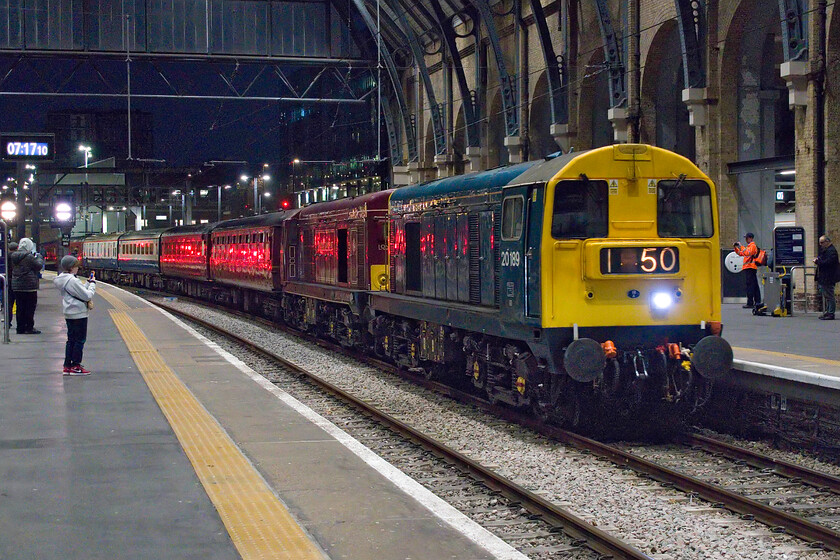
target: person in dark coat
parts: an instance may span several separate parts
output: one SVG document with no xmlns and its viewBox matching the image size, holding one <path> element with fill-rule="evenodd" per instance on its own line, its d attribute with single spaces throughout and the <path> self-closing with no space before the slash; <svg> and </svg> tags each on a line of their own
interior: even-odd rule
<svg viewBox="0 0 840 560">
<path fill-rule="evenodd" d="M 5 319 L 11 328 L 12 316 L 12 311 L 14 307 L 15 299 L 15 293 L 10 281 L 9 285 L 8 302 L 8 306 L 5 310 Z M 8 244 L 8 249 L 10 254 L 18 249 L 18 245 L 15 241 Z M 9 269 L 6 274 L 6 278 L 11 279 L 12 275 L 13 265 L 10 257 L 8 263 Z"/>
<path fill-rule="evenodd" d="M 17 312 L 17 334 L 41 334 L 38 330 L 34 329 L 34 315 L 37 304 L 37 292 L 39 285 L 38 276 L 44 265 L 44 258 L 36 252 L 34 241 L 28 238 L 22 238 L 19 243 L 18 250 L 9 256 L 13 266 L 11 285 L 16 294 Z"/>
<path fill-rule="evenodd" d="M 819 238 L 819 246 L 820 248 L 818 257 L 814 259 L 814 263 L 818 266 L 816 277 L 820 292 L 823 298 L 824 311 L 823 315 L 818 318 L 822 320 L 834 320 L 836 303 L 835 298 L 835 284 L 840 278 L 840 260 L 838 260 L 838 253 L 831 241 L 825 234 Z"/>
</svg>

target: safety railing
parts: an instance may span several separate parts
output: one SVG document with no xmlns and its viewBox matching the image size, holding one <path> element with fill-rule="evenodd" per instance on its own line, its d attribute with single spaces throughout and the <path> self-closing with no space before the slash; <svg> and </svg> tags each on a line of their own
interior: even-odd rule
<svg viewBox="0 0 840 560">
<path fill-rule="evenodd" d="M 798 303 L 806 314 L 809 310 L 810 297 L 808 277 L 812 277 L 816 278 L 816 266 L 804 266 L 798 265 L 790 268 L 789 272 L 791 279 L 791 316 Z M 798 291 L 794 290 L 796 278 L 793 273 L 801 269 L 803 273 L 803 287 L 802 291 Z M 813 309 L 814 313 L 820 309 Z M 818 291 L 815 295 L 819 293 Z"/>
</svg>

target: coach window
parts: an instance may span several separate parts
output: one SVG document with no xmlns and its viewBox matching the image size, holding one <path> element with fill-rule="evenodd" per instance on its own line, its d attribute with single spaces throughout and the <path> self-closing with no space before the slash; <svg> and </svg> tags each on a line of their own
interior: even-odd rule
<svg viewBox="0 0 840 560">
<path fill-rule="evenodd" d="M 514 241 L 519 239 L 522 233 L 524 220 L 524 197 L 520 195 L 506 198 L 503 203 L 502 214 L 502 240 L 507 241 Z"/>
<path fill-rule="evenodd" d="M 584 180 L 561 181 L 557 183 L 555 187 L 551 233 L 553 238 L 564 239 L 580 239 L 604 237 L 608 236 L 608 189 L 607 182 L 602 180 Z"/>
<path fill-rule="evenodd" d="M 712 207 L 710 186 L 704 181 L 700 180 L 662 180 L 658 182 L 657 223 L 659 237 L 692 237 L 707 238 L 713 236 Z"/>
</svg>

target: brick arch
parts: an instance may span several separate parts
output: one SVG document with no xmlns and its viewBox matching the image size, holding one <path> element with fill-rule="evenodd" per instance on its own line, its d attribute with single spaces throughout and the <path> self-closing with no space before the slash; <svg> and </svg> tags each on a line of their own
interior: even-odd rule
<svg viewBox="0 0 840 560">
<path fill-rule="evenodd" d="M 508 164 L 508 153 L 507 149 L 504 145 L 504 139 L 506 135 L 505 121 L 505 117 L 502 106 L 502 100 L 501 93 L 497 90 L 494 94 L 487 115 L 487 168 L 491 168 Z"/>
<path fill-rule="evenodd" d="M 609 72 L 604 67 L 604 56 L 603 49 L 596 49 L 590 56 L 588 63 L 579 72 L 581 79 L 578 100 L 578 133 L 575 146 L 577 150 L 587 149 L 607 145 L 613 142 L 613 129 L 607 114 L 610 107 L 609 84 Z"/>
<path fill-rule="evenodd" d="M 545 71 L 540 73 L 532 93 L 528 129 L 529 133 L 528 160 L 542 159 L 547 155 L 557 151 L 557 146 L 550 133 L 551 118 L 550 103 L 550 95 L 548 84 L 547 74 Z"/>
<path fill-rule="evenodd" d="M 794 117 L 787 105 L 787 91 L 783 80 L 779 77 L 778 66 L 784 60 L 780 38 L 782 33 L 778 3 L 774 0 L 742 0 L 736 8 L 726 32 L 721 65 L 719 90 L 720 146 L 722 168 L 729 162 L 750 160 L 783 155 L 793 152 L 794 138 Z M 741 174 L 731 181 L 728 189 L 722 189 L 721 210 L 722 230 L 738 236 L 746 231 L 756 231 L 758 243 L 770 243 L 775 220 L 775 199 L 774 172 L 770 171 Z"/>
<path fill-rule="evenodd" d="M 695 133 L 688 123 L 688 110 L 681 98 L 683 86 L 683 67 L 678 24 L 673 19 L 662 24 L 655 34 L 642 64 L 643 68 L 641 93 L 642 119 L 641 137 L 643 142 L 651 143 L 663 148 L 672 150 L 694 161 L 695 155 Z"/>
<path fill-rule="evenodd" d="M 435 142 L 432 119 L 430 118 L 427 122 L 423 132 L 424 136 L 423 154 L 422 154 L 424 166 L 430 166 L 434 165 L 434 157 L 436 152 L 435 147 Z"/>
</svg>

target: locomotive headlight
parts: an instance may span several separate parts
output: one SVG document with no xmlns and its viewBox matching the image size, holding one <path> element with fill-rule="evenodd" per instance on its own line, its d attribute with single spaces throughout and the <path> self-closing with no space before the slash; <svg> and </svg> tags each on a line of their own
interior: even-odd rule
<svg viewBox="0 0 840 560">
<path fill-rule="evenodd" d="M 653 292 L 651 299 L 651 306 L 656 310 L 664 310 L 668 309 L 672 306 L 674 302 L 674 298 L 672 294 L 667 292 Z"/>
</svg>

